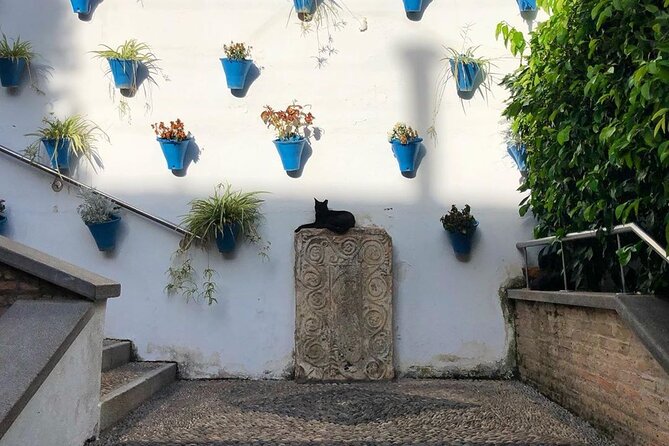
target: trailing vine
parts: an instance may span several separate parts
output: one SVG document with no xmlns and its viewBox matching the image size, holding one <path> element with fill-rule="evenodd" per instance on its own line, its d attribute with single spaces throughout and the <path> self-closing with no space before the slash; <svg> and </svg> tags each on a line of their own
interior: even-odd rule
<svg viewBox="0 0 669 446">
<path fill-rule="evenodd" d="M 527 47 L 526 63 L 502 81 L 511 94 L 504 113 L 512 122 L 512 131 L 521 136 L 528 149 L 528 174 L 519 190 L 530 194 L 520 204 L 521 216 L 531 211 L 537 219 L 535 236 L 563 235 L 571 231 L 612 227 L 620 223 L 635 222 L 657 239 L 669 245 L 669 140 L 667 136 L 667 121 L 669 113 L 669 0 L 540 0 L 539 4 L 552 15 L 532 32 L 527 42 L 519 38 L 518 32 L 502 22 L 496 30 L 514 54 L 522 56 Z M 620 289 L 620 284 L 612 272 L 624 265 L 628 287 L 643 292 L 666 293 L 669 289 L 669 268 L 649 248 L 632 238 L 623 240 L 626 244 L 621 250 L 602 235 L 596 242 L 574 244 L 567 254 L 569 276 L 575 286 L 597 290 L 614 286 Z"/>
</svg>

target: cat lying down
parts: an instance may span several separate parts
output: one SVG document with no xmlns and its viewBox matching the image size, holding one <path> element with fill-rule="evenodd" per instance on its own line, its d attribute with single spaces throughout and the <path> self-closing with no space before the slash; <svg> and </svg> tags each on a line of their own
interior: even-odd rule
<svg viewBox="0 0 669 446">
<path fill-rule="evenodd" d="M 321 202 L 315 199 L 315 222 L 299 226 L 295 231 L 296 233 L 303 229 L 309 228 L 322 229 L 327 229 L 338 234 L 344 234 L 351 228 L 355 226 L 355 217 L 351 212 L 345 211 L 336 211 L 328 209 L 328 199 Z"/>
</svg>

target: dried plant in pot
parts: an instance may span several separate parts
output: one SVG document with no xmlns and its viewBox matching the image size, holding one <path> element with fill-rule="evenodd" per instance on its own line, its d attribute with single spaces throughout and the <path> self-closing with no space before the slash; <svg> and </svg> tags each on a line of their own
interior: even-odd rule
<svg viewBox="0 0 669 446">
<path fill-rule="evenodd" d="M 20 86 L 22 76 L 27 68 L 30 74 L 30 66 L 31 62 L 37 55 L 32 49 L 32 44 L 28 41 L 22 41 L 19 36 L 10 43 L 6 35 L 2 33 L 2 39 L 0 39 L 0 84 L 4 87 L 11 88 L 15 88 Z"/>
<path fill-rule="evenodd" d="M 168 169 L 173 170 L 179 170 L 183 169 L 185 156 L 189 145 L 192 139 L 192 135 L 185 130 L 185 125 L 179 118 L 174 121 L 170 121 L 169 127 L 163 122 L 152 124 L 151 127 L 156 135 L 167 163 Z"/>
<path fill-rule="evenodd" d="M 275 110 L 269 106 L 265 106 L 264 110 L 261 114 L 261 118 L 268 128 L 274 128 L 277 138 L 273 141 L 279 154 L 285 171 L 292 172 L 300 170 L 302 155 L 306 141 L 305 135 L 315 118 L 310 111 L 305 110 L 310 107 L 300 105 L 295 102 L 284 110 Z"/>
<path fill-rule="evenodd" d="M 467 255 L 471 253 L 472 239 L 474 234 L 479 224 L 471 213 L 471 209 L 469 205 L 465 205 L 464 210 L 460 210 L 453 204 L 449 212 L 441 217 L 440 221 L 447 232 L 455 253 L 459 255 Z"/>
<path fill-rule="evenodd" d="M 101 139 L 109 141 L 107 134 L 97 125 L 81 115 L 74 115 L 62 120 L 54 116 L 43 118 L 43 126 L 33 133 L 28 134 L 25 136 L 38 137 L 36 141 L 29 145 L 26 151 L 28 156 L 33 159 L 37 158 L 40 144 L 42 144 L 53 168 L 59 171 L 69 171 L 72 157 L 86 160 L 95 170 L 103 165 L 97 151 L 97 145 Z"/>
<path fill-rule="evenodd" d="M 243 43 L 237 43 L 231 42 L 230 45 L 224 45 L 224 50 L 226 57 L 220 59 L 226 76 L 228 88 L 232 90 L 240 90 L 244 89 L 249 71 L 253 63 L 250 52 L 252 48 Z"/>
<path fill-rule="evenodd" d="M 93 190 L 83 189 L 78 193 L 83 202 L 77 207 L 77 211 L 92 235 L 100 251 L 113 251 L 116 245 L 118 229 L 120 224 L 121 218 L 119 215 L 120 207 L 111 200 Z"/>
<path fill-rule="evenodd" d="M 215 187 L 213 195 L 202 199 L 196 199 L 190 202 L 191 209 L 182 219 L 181 226 L 188 232 L 176 254 L 183 255 L 195 244 L 206 249 L 213 241 L 221 253 L 225 254 L 233 252 L 242 238 L 258 246 L 263 242 L 258 229 L 264 217 L 260 209 L 264 200 L 259 196 L 265 193 L 260 191 L 248 192 L 234 189 L 228 184 L 220 184 Z M 193 291 L 198 289 L 193 276 L 196 272 L 192 266 L 191 259 L 187 258 L 179 267 L 174 267 L 169 270 L 170 281 L 166 288 L 169 294 L 178 293 L 184 295 L 187 300 L 201 295 L 211 305 L 215 300 L 215 287 L 211 279 L 215 271 L 209 267 L 204 272 L 205 280 L 202 293 Z M 261 255 L 265 256 L 269 245 L 261 247 Z"/>
<path fill-rule="evenodd" d="M 416 162 L 422 138 L 418 137 L 418 132 L 411 127 L 404 123 L 396 123 L 388 135 L 388 139 L 391 144 L 393 153 L 398 162 L 399 166 L 401 172 L 412 172 L 416 170 Z"/>
</svg>

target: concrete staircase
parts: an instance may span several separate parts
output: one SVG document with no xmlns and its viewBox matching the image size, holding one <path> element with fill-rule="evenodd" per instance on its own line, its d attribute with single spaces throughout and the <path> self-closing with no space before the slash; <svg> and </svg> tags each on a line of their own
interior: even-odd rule
<svg viewBox="0 0 669 446">
<path fill-rule="evenodd" d="M 158 391 L 176 380 L 177 367 L 175 363 L 161 362 L 144 362 L 132 361 L 132 343 L 129 341 L 105 339 L 103 344 L 100 408 L 100 430 L 104 430 L 114 425 L 129 413 L 147 400 Z"/>
</svg>

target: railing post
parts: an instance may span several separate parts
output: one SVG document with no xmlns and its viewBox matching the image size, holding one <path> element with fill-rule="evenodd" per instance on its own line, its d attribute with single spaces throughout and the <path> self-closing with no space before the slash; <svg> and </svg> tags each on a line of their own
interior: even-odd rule
<svg viewBox="0 0 669 446">
<path fill-rule="evenodd" d="M 525 266 L 524 270 L 524 274 L 526 282 L 526 288 L 529 289 L 530 287 L 529 279 L 528 264 L 528 256 L 527 247 L 523 247 L 524 255 L 524 266 Z"/>
<path fill-rule="evenodd" d="M 626 286 L 624 272 L 624 268 L 622 264 L 619 259 L 620 274 L 623 294 L 626 294 Z M 620 235 L 616 233 L 617 245 L 618 250 L 622 249 L 621 248 L 621 244 Z"/>
<path fill-rule="evenodd" d="M 568 292 L 568 283 L 566 269 L 565 257 L 564 250 L 564 246 L 563 242 L 560 242 L 561 249 L 560 247 L 561 254 L 562 264 L 562 270 L 564 285 L 564 290 Z"/>
</svg>

